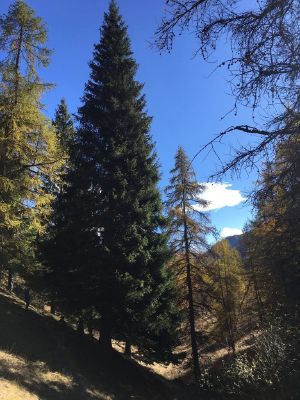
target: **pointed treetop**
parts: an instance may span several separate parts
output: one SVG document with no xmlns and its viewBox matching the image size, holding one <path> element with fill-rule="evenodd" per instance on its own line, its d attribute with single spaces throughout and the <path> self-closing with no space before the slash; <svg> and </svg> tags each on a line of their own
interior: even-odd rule
<svg viewBox="0 0 300 400">
<path fill-rule="evenodd" d="M 7 14 L 0 17 L 0 51 L 6 54 L 4 60 L 2 60 L 1 67 L 12 65 L 20 71 L 29 72 L 36 77 L 36 69 L 37 65 L 47 66 L 49 62 L 49 58 L 51 51 L 43 45 L 47 40 L 47 30 L 41 18 L 36 15 L 34 10 L 21 0 L 17 0 L 11 4 Z M 17 59 L 18 62 L 16 66 Z"/>
<path fill-rule="evenodd" d="M 183 146 L 179 145 L 177 150 L 176 157 L 178 159 L 185 160 L 187 164 L 190 164 L 190 161 L 188 156 L 186 152 L 183 147 Z"/>
<path fill-rule="evenodd" d="M 109 6 L 109 12 L 114 11 L 115 11 L 119 12 L 119 8 L 116 1 L 115 0 L 111 0 Z"/>
<path fill-rule="evenodd" d="M 127 34 L 127 25 L 126 25 L 122 16 L 120 12 L 120 8 L 115 0 L 111 0 L 110 4 L 109 5 L 108 11 L 104 13 L 104 24 L 100 30 L 101 31 L 103 32 L 103 28 L 105 31 L 105 26 L 118 26 L 123 31 L 126 36 Z"/>
<path fill-rule="evenodd" d="M 52 124 L 56 127 L 57 134 L 60 142 L 63 147 L 68 148 L 71 144 L 73 142 L 75 130 L 72 118 L 68 111 L 67 104 L 65 98 L 62 98 L 55 112 L 55 117 Z"/>
<path fill-rule="evenodd" d="M 110 19 L 111 18 L 118 21 L 122 21 L 122 18 L 119 7 L 116 1 L 115 0 L 111 0 L 109 4 L 108 11 L 104 13 L 104 20 Z"/>
<path fill-rule="evenodd" d="M 186 152 L 182 146 L 179 146 L 176 153 L 175 158 L 175 166 L 172 170 L 171 172 L 176 172 L 174 171 L 180 172 L 181 177 L 183 177 L 187 180 L 195 180 L 195 174 L 191 161 L 188 156 Z"/>
</svg>

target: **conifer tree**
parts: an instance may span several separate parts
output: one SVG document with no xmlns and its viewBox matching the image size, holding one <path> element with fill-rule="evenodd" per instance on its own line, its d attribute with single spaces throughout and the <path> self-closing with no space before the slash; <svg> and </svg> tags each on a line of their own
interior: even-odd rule
<svg viewBox="0 0 300 400">
<path fill-rule="evenodd" d="M 166 236 L 163 232 L 166 221 L 162 214 L 162 204 L 157 186 L 159 175 L 156 156 L 149 131 L 151 119 L 145 112 L 146 103 L 141 91 L 143 86 L 135 80 L 137 65 L 133 58 L 126 27 L 120 15 L 116 3 L 112 1 L 102 27 L 100 42 L 95 45 L 90 78 L 86 86 L 78 118 L 79 124 L 71 159 L 71 167 L 68 173 L 66 187 L 59 199 L 60 214 L 56 225 L 58 230 L 52 244 L 56 250 L 50 253 L 56 258 L 50 261 L 61 266 L 61 271 L 66 277 L 63 295 L 69 294 L 65 302 L 82 309 L 95 308 L 100 315 L 100 340 L 104 346 L 110 347 L 112 337 L 125 340 L 128 348 L 135 344 L 147 359 L 168 359 L 171 355 L 171 350 L 176 342 L 178 317 L 175 284 L 165 266 L 169 256 Z"/>
<path fill-rule="evenodd" d="M 172 250 L 176 255 L 174 262 L 178 270 L 185 269 L 185 290 L 187 301 L 187 316 L 189 324 L 193 362 L 194 377 L 196 382 L 199 382 L 200 376 L 200 367 L 197 338 L 194 297 L 194 277 L 197 262 L 199 262 L 199 253 L 209 247 L 206 240 L 206 235 L 213 232 L 207 214 L 203 211 L 208 204 L 201 196 L 205 188 L 204 186 L 196 181 L 195 174 L 190 161 L 183 148 L 179 147 L 175 157 L 175 166 L 171 171 L 170 185 L 166 188 L 167 198 L 167 204 L 171 221 L 170 229 Z"/>
<path fill-rule="evenodd" d="M 56 141 L 55 134 L 48 120 L 42 115 L 40 99 L 47 86 L 42 83 L 36 71 L 38 65 L 47 66 L 49 59 L 49 51 L 44 45 L 47 38 L 47 32 L 40 18 L 35 16 L 34 11 L 22 1 L 15 1 L 9 8 L 8 13 L 0 18 L 0 50 L 1 54 L 0 73 L 1 82 L 0 91 L 0 111 L 1 115 L 0 128 L 0 225 L 1 261 L 5 267 L 15 271 L 19 269 L 33 264 L 35 251 L 35 236 L 43 232 L 50 209 L 51 195 L 45 190 L 44 183 L 45 177 L 54 173 L 59 163 L 59 154 Z"/>
<path fill-rule="evenodd" d="M 207 266 L 206 271 L 206 279 L 211 291 L 210 296 L 212 300 L 211 308 L 216 320 L 215 334 L 232 349 L 234 354 L 236 350 L 236 341 L 238 337 L 238 326 L 240 315 L 240 309 L 245 292 L 245 274 L 243 270 L 241 258 L 237 250 L 231 248 L 227 240 L 222 240 L 212 247 L 213 256 Z"/>
<path fill-rule="evenodd" d="M 73 117 L 69 114 L 67 104 L 64 98 L 62 98 L 55 111 L 55 115 L 53 121 L 52 119 L 52 124 L 55 129 L 56 135 L 58 142 L 59 147 L 62 158 L 61 167 L 57 172 L 56 178 L 48 182 L 49 190 L 54 196 L 54 202 L 56 201 L 56 197 L 57 191 L 62 190 L 68 169 L 70 167 L 71 159 L 71 153 L 73 149 L 75 137 L 75 129 L 74 124 Z"/>
<path fill-rule="evenodd" d="M 56 130 L 58 138 L 62 147 L 67 151 L 72 146 L 74 139 L 75 132 L 74 123 L 71 115 L 69 114 L 66 101 L 63 97 L 56 109 L 54 118 L 52 122 Z"/>
<path fill-rule="evenodd" d="M 40 255 L 43 261 L 38 267 L 36 271 L 35 276 L 31 277 L 31 285 L 36 286 L 39 291 L 43 293 L 50 301 L 52 313 L 54 312 L 59 301 L 58 288 L 63 285 L 61 271 L 56 269 L 57 264 L 48 262 L 53 256 L 48 252 L 55 251 L 50 244 L 57 234 L 61 208 L 60 202 L 62 193 L 65 189 L 68 172 L 71 167 L 71 154 L 74 146 L 75 130 L 72 117 L 69 113 L 65 99 L 62 98 L 55 111 L 55 115 L 52 124 L 55 129 L 62 157 L 63 163 L 61 163 L 61 168 L 57 171 L 57 175 L 54 180 L 52 179 L 45 181 L 48 192 L 52 194 L 53 200 L 51 205 L 53 210 L 49 221 L 46 233 L 40 238 L 38 248 L 41 253 Z"/>
<path fill-rule="evenodd" d="M 300 240 L 299 226 L 300 220 L 300 186 L 299 182 L 300 170 L 299 152 L 300 146 L 300 139 L 292 136 L 278 144 L 274 161 L 267 163 L 255 197 L 256 217 L 251 226 L 249 238 L 248 258 L 261 273 L 260 275 L 266 277 L 260 284 L 265 305 L 270 309 L 296 315 L 300 304 L 299 287 L 300 268 L 299 270 Z"/>
</svg>

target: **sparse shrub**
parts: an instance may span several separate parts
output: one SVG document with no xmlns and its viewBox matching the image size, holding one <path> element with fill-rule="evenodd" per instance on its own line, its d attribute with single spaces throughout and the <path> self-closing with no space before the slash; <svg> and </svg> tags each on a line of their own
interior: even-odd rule
<svg viewBox="0 0 300 400">
<path fill-rule="evenodd" d="M 297 388 L 297 381 L 296 377 L 298 361 L 296 355 L 297 334 L 295 329 L 284 327 L 277 321 L 270 323 L 261 330 L 254 339 L 254 343 L 251 349 L 234 357 L 231 361 L 223 362 L 222 367 L 216 371 L 211 370 L 205 377 L 203 384 L 209 389 L 212 388 L 219 392 L 226 393 L 229 397 L 233 396 L 244 399 L 267 399 L 271 397 L 274 399 L 290 399 L 297 398 L 296 392 L 299 392 L 300 387 Z M 293 396 L 287 394 L 292 391 Z"/>
</svg>

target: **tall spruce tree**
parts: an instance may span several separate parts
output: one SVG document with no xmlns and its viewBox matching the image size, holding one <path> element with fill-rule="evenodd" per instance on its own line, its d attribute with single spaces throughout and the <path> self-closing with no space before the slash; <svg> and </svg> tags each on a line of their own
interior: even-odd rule
<svg viewBox="0 0 300 400">
<path fill-rule="evenodd" d="M 170 224 L 171 246 L 175 255 L 173 263 L 179 274 L 184 270 L 185 282 L 183 290 L 186 301 L 184 302 L 189 328 L 191 343 L 194 377 L 195 382 L 199 382 L 201 375 L 197 340 L 196 318 L 195 293 L 195 275 L 196 267 L 202 252 L 208 248 L 206 239 L 206 235 L 213 232 L 207 215 L 203 210 L 209 203 L 200 197 L 205 188 L 204 186 L 196 181 L 196 177 L 190 161 L 183 148 L 179 147 L 175 157 L 175 166 L 171 171 L 170 185 L 166 188 L 167 200 L 166 204 L 168 208 L 171 222 Z"/>
<path fill-rule="evenodd" d="M 75 131 L 73 119 L 71 115 L 69 114 L 67 105 L 66 100 L 62 98 L 56 109 L 54 118 L 52 122 L 56 130 L 58 138 L 62 147 L 68 152 L 73 143 L 74 139 Z"/>
<path fill-rule="evenodd" d="M 62 295 L 68 297 L 63 303 L 72 303 L 73 310 L 95 308 L 100 315 L 100 340 L 104 346 L 110 347 L 112 337 L 126 340 L 128 349 L 135 344 L 146 358 L 166 360 L 171 357 L 171 351 L 176 342 L 178 317 L 175 282 L 165 266 L 169 256 L 166 236 L 163 232 L 166 221 L 162 215 L 162 204 L 157 186 L 159 175 L 156 156 L 149 131 L 151 119 L 145 112 L 145 100 L 141 92 L 143 86 L 135 80 L 137 66 L 133 58 L 126 27 L 120 15 L 116 3 L 112 0 L 102 26 L 100 42 L 95 46 L 91 68 L 91 75 L 86 87 L 78 117 L 79 125 L 65 189 L 58 200 L 60 209 L 56 226 L 57 232 L 51 243 L 54 249 L 51 262 L 61 267 L 61 273 L 66 277 Z"/>
<path fill-rule="evenodd" d="M 54 175 L 60 159 L 55 133 L 49 122 L 43 115 L 41 111 L 42 107 L 40 99 L 47 86 L 42 83 L 37 73 L 37 66 L 47 66 L 49 59 L 49 51 L 44 45 L 47 39 L 47 32 L 40 18 L 35 15 L 34 11 L 22 1 L 15 1 L 9 8 L 8 13 L 0 18 L 0 52 L 1 56 L 0 69 L 1 84 L 0 89 L 0 193 L 0 256 L 2 265 L 10 270 L 8 286 L 10 286 L 11 278 L 13 271 L 19 271 L 34 264 L 36 235 L 43 232 L 50 210 L 51 196 L 45 189 L 44 182 L 46 177 Z"/>
</svg>

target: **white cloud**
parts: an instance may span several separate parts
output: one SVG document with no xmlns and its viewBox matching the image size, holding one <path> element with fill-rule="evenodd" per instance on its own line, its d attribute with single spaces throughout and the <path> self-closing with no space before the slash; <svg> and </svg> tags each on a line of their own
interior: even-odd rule
<svg viewBox="0 0 300 400">
<path fill-rule="evenodd" d="M 209 205 L 203 210 L 207 211 L 216 210 L 226 207 L 231 207 L 236 206 L 240 204 L 247 199 L 242 195 L 240 190 L 230 189 L 233 184 L 225 183 L 217 183 L 209 182 L 204 184 L 206 188 L 204 192 L 202 193 L 201 198 L 208 201 Z"/>
<path fill-rule="evenodd" d="M 222 238 L 229 237 L 227 236 L 241 235 L 243 233 L 241 229 L 236 228 L 224 227 L 221 231 L 220 235 L 221 235 Z"/>
</svg>

